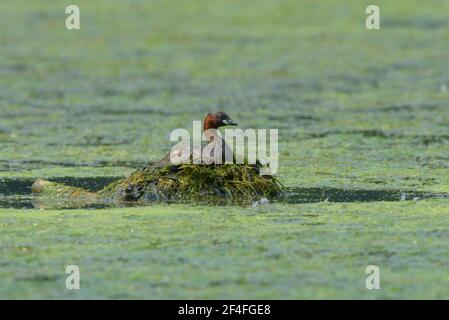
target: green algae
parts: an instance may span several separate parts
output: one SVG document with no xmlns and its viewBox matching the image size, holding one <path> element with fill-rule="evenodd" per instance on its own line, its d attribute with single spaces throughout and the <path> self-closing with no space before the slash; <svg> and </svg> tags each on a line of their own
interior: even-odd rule
<svg viewBox="0 0 449 320">
<path fill-rule="evenodd" d="M 73 33 L 60 27 L 60 8 L 41 0 L 26 7 L 22 2 L 0 5 L 4 17 L 0 22 L 0 30 L 18 41 L 6 40 L 0 53 L 2 73 L 0 176 L 32 177 L 122 175 L 129 173 L 125 165 L 135 170 L 149 161 L 162 158 L 170 148 L 168 134 L 176 127 L 191 128 L 191 120 L 201 120 L 206 113 L 218 105 L 247 128 L 280 128 L 280 166 L 278 176 L 287 186 L 317 187 L 322 186 L 371 188 L 382 187 L 447 192 L 449 187 L 447 135 L 449 93 L 440 89 L 443 84 L 448 85 L 446 52 L 447 24 L 431 23 L 447 20 L 447 2 L 430 5 L 418 1 L 380 2 L 387 25 L 377 33 L 364 29 L 364 7 L 356 1 L 318 4 L 265 0 L 257 6 L 263 21 L 256 20 L 252 4 L 227 5 L 224 1 L 203 5 L 208 14 L 199 19 L 193 13 L 200 4 L 194 1 L 184 10 L 175 10 L 176 2 L 125 6 L 126 2 L 111 7 L 105 2 L 80 1 L 89 27 Z M 428 21 L 435 29 L 407 26 L 411 21 Z M 114 16 L 119 23 L 112 26 L 106 16 Z M 181 23 L 176 29 L 170 21 Z M 164 11 L 164 19 L 155 13 Z M 100 35 L 103 41 L 91 41 Z M 136 30 L 154 30 L 147 33 Z M 142 19 L 130 19 L 142 15 Z"/>
<path fill-rule="evenodd" d="M 77 0 L 82 15 L 81 30 L 72 32 L 65 29 L 63 7 L 49 0 L 4 2 L 0 3 L 0 98 L 0 177 L 35 179 L 39 178 L 117 176 L 124 177 L 151 160 L 161 159 L 171 147 L 167 134 L 176 127 L 191 128 L 191 120 L 201 120 L 205 113 L 218 106 L 247 128 L 279 128 L 280 165 L 277 177 L 288 187 L 378 190 L 418 190 L 436 193 L 449 193 L 448 103 L 449 63 L 448 1 L 442 0 L 427 2 L 415 0 L 377 1 L 381 9 L 381 31 L 367 31 L 364 26 L 364 1 L 280 1 L 276 0 L 238 1 L 134 1 Z M 44 211 L 0 210 L 1 298 L 99 298 L 369 298 L 447 298 L 447 240 L 448 201 L 443 199 L 418 202 L 323 203 L 302 205 L 277 204 L 252 207 L 162 206 L 100 210 Z M 81 263 L 82 289 L 76 292 L 65 291 L 64 264 Z M 364 266 L 377 263 L 381 267 L 382 289 L 375 292 L 364 289 Z"/>
<path fill-rule="evenodd" d="M 447 200 L 427 200 L 417 202 L 325 203 L 290 205 L 280 204 L 241 208 L 233 206 L 209 208 L 205 206 L 179 205 L 156 205 L 147 207 L 92 210 L 29 211 L 0 209 L 0 256 L 1 298 L 18 298 L 80 299 L 84 298 L 149 299 L 315 299 L 351 299 L 444 299 L 449 295 L 447 262 L 449 258 L 447 246 L 449 232 Z M 365 286 L 365 267 L 372 264 L 378 265 L 381 273 L 381 290 L 367 290 Z M 67 264 L 77 264 L 81 272 L 81 290 L 67 290 L 65 286 Z"/>
</svg>

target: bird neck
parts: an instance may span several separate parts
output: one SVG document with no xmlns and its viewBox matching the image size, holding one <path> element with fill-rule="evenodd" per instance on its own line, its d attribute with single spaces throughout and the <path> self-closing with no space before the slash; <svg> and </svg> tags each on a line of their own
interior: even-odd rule
<svg viewBox="0 0 449 320">
<path fill-rule="evenodd" d="M 217 131 L 218 127 L 216 124 L 216 123 L 215 119 L 210 119 L 212 118 L 207 117 L 204 121 L 203 129 L 205 133 L 205 136 L 208 142 L 214 140 L 215 137 L 218 137 L 218 133 Z"/>
</svg>

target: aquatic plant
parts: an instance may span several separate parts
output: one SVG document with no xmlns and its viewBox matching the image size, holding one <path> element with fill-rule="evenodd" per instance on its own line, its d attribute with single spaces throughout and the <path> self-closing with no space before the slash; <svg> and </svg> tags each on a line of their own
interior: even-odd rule
<svg viewBox="0 0 449 320">
<path fill-rule="evenodd" d="M 282 185 L 274 176 L 268 176 L 260 175 L 260 165 L 240 164 L 206 165 L 184 164 L 158 167 L 150 165 L 134 172 L 128 177 L 112 183 L 96 193 L 91 192 L 83 189 L 41 179 L 37 180 L 32 187 L 33 193 L 42 195 L 49 200 L 64 200 L 64 207 L 68 204 L 78 207 L 96 204 L 124 204 L 132 202 L 144 203 L 154 201 L 174 201 L 178 202 L 189 201 L 213 203 L 228 201 L 236 203 L 246 203 L 264 197 L 273 197 L 281 193 Z"/>
<path fill-rule="evenodd" d="M 260 166 L 247 164 L 200 165 L 190 164 L 181 164 L 183 165 L 158 167 L 150 166 L 132 173 L 129 177 L 112 184 L 98 193 L 102 196 L 127 201 L 175 200 L 180 201 L 184 200 L 205 201 L 224 199 L 239 202 L 249 201 L 262 197 L 272 197 L 278 195 L 282 188 L 281 183 L 273 176 L 259 175 Z"/>
<path fill-rule="evenodd" d="M 48 197 L 54 197 L 72 199 L 78 199 L 81 201 L 90 201 L 90 202 L 98 200 L 98 195 L 95 193 L 77 187 L 69 186 L 63 184 L 42 179 L 37 179 L 33 184 L 31 188 L 32 192 L 38 194 Z"/>
</svg>

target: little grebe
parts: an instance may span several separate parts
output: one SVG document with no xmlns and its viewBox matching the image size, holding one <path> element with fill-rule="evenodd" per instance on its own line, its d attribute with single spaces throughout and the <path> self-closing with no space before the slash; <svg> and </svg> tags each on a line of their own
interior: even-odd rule
<svg viewBox="0 0 449 320">
<path fill-rule="evenodd" d="M 215 158 L 211 155 L 207 157 L 202 156 L 202 152 L 205 147 L 212 151 L 215 143 L 220 143 L 222 149 L 221 154 L 222 164 L 225 160 L 225 154 L 232 154 L 230 147 L 226 143 L 219 135 L 217 131 L 218 128 L 229 125 L 235 126 L 239 125 L 224 112 L 219 111 L 212 113 L 208 113 L 203 122 L 203 130 L 207 141 L 202 143 L 201 150 L 190 150 L 190 155 L 189 160 L 199 159 L 201 157 L 200 164 L 215 164 Z M 182 147 L 172 149 L 167 155 L 156 164 L 156 166 L 164 166 L 173 164 L 171 161 L 171 157 L 175 154 L 180 154 Z"/>
</svg>

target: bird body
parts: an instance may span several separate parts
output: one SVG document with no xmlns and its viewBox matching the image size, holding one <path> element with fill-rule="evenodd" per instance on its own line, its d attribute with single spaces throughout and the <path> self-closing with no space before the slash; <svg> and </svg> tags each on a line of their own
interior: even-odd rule
<svg viewBox="0 0 449 320">
<path fill-rule="evenodd" d="M 170 152 L 165 157 L 155 164 L 157 166 L 162 166 L 178 164 L 173 162 L 172 159 L 179 159 L 184 154 L 189 153 L 189 157 L 184 157 L 189 163 L 210 165 L 215 164 L 222 164 L 228 161 L 233 161 L 233 155 L 231 147 L 224 141 L 217 128 L 229 125 L 238 125 L 226 113 L 219 111 L 214 113 L 208 113 L 203 122 L 203 131 L 206 141 L 202 141 L 201 145 L 194 145 L 192 149 L 189 144 L 179 144 L 172 148 Z"/>
</svg>

